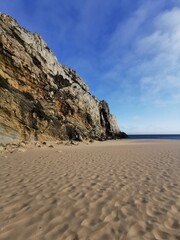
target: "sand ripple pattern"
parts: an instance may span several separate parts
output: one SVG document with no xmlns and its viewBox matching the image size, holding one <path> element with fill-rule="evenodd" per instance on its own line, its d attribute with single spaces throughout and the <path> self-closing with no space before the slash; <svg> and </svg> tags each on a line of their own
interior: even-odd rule
<svg viewBox="0 0 180 240">
<path fill-rule="evenodd" d="M 30 149 L 23 153 L 16 153 L 0 156 L 0 233 L 0 240 L 25 240 L 29 239 L 46 240 L 87 240 L 142 240 L 180 240 L 180 141 L 111 141 L 113 142 L 97 143 L 88 146 L 84 145 L 78 146 L 58 146 L 54 148 Z"/>
</svg>

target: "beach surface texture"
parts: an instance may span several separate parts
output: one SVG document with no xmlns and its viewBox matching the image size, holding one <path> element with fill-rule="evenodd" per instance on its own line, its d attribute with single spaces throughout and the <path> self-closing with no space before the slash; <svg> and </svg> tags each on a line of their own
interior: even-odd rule
<svg viewBox="0 0 180 240">
<path fill-rule="evenodd" d="M 0 156 L 0 240 L 25 240 L 30 239 L 61 240 L 136 240 L 171 240 L 180 239 L 180 141 L 166 140 L 116 140 L 118 141 L 95 142 L 88 145 L 82 143 L 77 146 L 60 145 L 56 144 L 37 146 L 30 144 L 12 152 L 3 151 Z"/>
</svg>

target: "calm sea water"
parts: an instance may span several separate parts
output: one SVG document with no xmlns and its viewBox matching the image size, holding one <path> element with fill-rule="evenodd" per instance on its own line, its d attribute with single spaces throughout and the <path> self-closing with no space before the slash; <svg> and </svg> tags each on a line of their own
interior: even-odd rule
<svg viewBox="0 0 180 240">
<path fill-rule="evenodd" d="M 139 134 L 141 135 L 128 135 L 129 139 L 164 139 L 169 140 L 167 139 L 176 140 L 180 140 L 180 134 L 141 134 L 143 135 Z"/>
</svg>

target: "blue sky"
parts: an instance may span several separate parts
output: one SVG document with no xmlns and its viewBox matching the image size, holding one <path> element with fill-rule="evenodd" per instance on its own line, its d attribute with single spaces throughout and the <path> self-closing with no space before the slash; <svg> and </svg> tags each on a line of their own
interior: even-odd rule
<svg viewBox="0 0 180 240">
<path fill-rule="evenodd" d="M 0 11 L 8 14 L 12 16 L 24 27 L 33 32 L 38 32 L 43 38 L 55 54 L 60 62 L 76 70 L 79 75 L 83 78 L 90 88 L 91 92 L 100 99 L 104 99 L 109 103 L 112 113 L 116 115 L 120 129 L 128 133 L 180 133 L 180 0 L 160 0 L 156 1 L 150 0 L 85 0 L 15 0 L 0 0 Z"/>
</svg>

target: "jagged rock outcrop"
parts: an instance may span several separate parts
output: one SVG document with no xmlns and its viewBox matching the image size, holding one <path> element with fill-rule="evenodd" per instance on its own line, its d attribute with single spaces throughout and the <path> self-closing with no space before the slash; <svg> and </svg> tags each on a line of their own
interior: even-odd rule
<svg viewBox="0 0 180 240">
<path fill-rule="evenodd" d="M 20 26 L 13 18 L 5 14 L 1 14 L 0 17 L 0 142 L 9 142 L 13 140 L 74 139 L 81 140 L 84 138 L 103 139 L 120 137 L 121 133 L 117 125 L 115 117 L 110 114 L 108 104 L 104 101 L 100 101 L 95 97 L 91 95 L 87 86 L 81 78 L 77 75 L 75 71 L 59 63 L 54 55 L 40 36 L 36 33 L 33 34 Z"/>
</svg>

